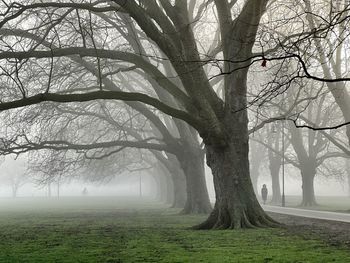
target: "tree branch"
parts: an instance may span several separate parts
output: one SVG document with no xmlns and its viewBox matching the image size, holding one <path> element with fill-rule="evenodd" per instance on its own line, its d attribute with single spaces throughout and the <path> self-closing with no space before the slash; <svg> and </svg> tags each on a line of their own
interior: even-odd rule
<svg viewBox="0 0 350 263">
<path fill-rule="evenodd" d="M 187 108 L 192 108 L 192 102 L 190 98 L 182 91 L 161 73 L 155 66 L 145 60 L 141 57 L 132 53 L 110 50 L 89 48 L 79 47 L 72 47 L 70 48 L 61 48 L 53 49 L 49 51 L 36 51 L 32 50 L 24 52 L 8 52 L 8 51 L 0 53 L 0 59 L 4 59 L 15 58 L 19 60 L 27 59 L 32 58 L 45 58 L 60 57 L 78 55 L 81 57 L 96 57 L 116 60 L 120 60 L 131 63 L 140 68 L 152 76 L 160 85 L 177 99 Z M 11 34 L 11 29 L 6 32 L 3 28 L 0 31 L 2 35 L 4 33 Z"/>
<path fill-rule="evenodd" d="M 95 100 L 99 99 L 108 100 L 139 101 L 152 106 L 169 115 L 182 120 L 186 122 L 198 130 L 202 125 L 200 121 L 184 111 L 173 108 L 160 101 L 145 94 L 133 92 L 111 91 L 97 91 L 93 92 L 78 94 L 61 94 L 45 93 L 37 94 L 32 96 L 17 100 L 6 102 L 0 103 L 0 111 L 32 105 L 47 101 L 66 103 L 73 102 L 82 102 Z"/>
<path fill-rule="evenodd" d="M 24 152 L 33 151 L 46 149 L 57 150 L 55 151 L 64 150 L 89 150 L 103 148 L 110 148 L 119 146 L 123 148 L 129 147 L 131 148 L 146 149 L 160 151 L 166 151 L 172 153 L 172 149 L 163 144 L 150 143 L 146 142 L 155 138 L 150 138 L 140 141 L 125 141 L 121 140 L 104 142 L 97 142 L 89 144 L 78 144 L 65 141 L 58 140 L 52 141 L 44 141 L 37 143 L 32 142 L 28 141 L 22 145 L 17 143 L 16 142 L 14 146 L 6 147 L 9 142 L 3 140 L 2 144 L 3 144 L 0 148 L 0 155 L 26 153 Z"/>
</svg>

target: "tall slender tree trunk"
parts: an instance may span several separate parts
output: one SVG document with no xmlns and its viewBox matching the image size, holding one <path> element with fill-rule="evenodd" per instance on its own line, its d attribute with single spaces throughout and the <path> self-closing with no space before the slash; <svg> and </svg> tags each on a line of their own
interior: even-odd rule
<svg viewBox="0 0 350 263">
<path fill-rule="evenodd" d="M 159 162 L 158 169 L 157 168 L 159 176 L 157 179 L 158 188 L 158 192 L 162 195 L 161 200 L 167 203 L 172 204 L 171 207 L 176 208 L 184 208 L 186 201 L 187 196 L 186 187 L 186 182 L 184 174 L 175 157 L 173 158 L 170 157 L 171 161 L 177 163 L 168 163 L 166 166 Z M 166 177 L 169 179 L 166 179 L 167 183 L 165 186 L 164 181 L 165 179 L 159 177 Z"/>
<path fill-rule="evenodd" d="M 163 164 L 166 169 L 162 169 L 163 172 L 167 174 L 171 177 L 173 187 L 172 188 L 173 192 L 172 205 L 171 207 L 176 208 L 184 208 L 186 202 L 187 194 L 186 182 L 183 169 L 180 166 L 178 159 L 175 155 L 169 154 L 167 154 L 167 160 L 166 162 L 163 158 L 162 160 L 162 164 L 159 165 Z"/>
<path fill-rule="evenodd" d="M 198 213 L 210 213 L 212 209 L 210 202 L 206 184 L 204 169 L 204 157 L 203 153 L 199 153 L 195 151 L 191 151 L 191 149 L 187 149 L 186 154 L 179 160 L 181 166 L 184 171 L 186 180 L 187 194 L 187 198 L 186 203 L 182 212 L 183 214 Z"/>
<path fill-rule="evenodd" d="M 155 184 L 155 188 L 156 192 L 155 193 L 155 197 L 157 201 L 161 201 L 162 200 L 161 195 L 160 182 L 159 175 L 155 173 L 152 173 L 152 177 L 154 180 Z"/>
<path fill-rule="evenodd" d="M 347 180 L 348 184 L 348 195 L 350 198 L 350 160 L 349 158 L 345 160 L 346 162 Z"/>
<path fill-rule="evenodd" d="M 348 177 L 347 176 L 348 186 L 348 195 L 350 198 L 350 168 L 347 173 Z"/>
<path fill-rule="evenodd" d="M 278 129 L 274 131 L 273 129 L 270 130 L 268 136 L 268 144 L 272 147 L 273 147 L 275 151 L 269 148 L 268 150 L 269 168 L 271 177 L 272 185 L 272 196 L 271 203 L 276 204 L 277 204 L 281 203 L 281 199 L 282 199 L 281 195 L 279 175 L 280 170 L 282 161 L 282 157 L 279 155 L 283 155 L 285 154 L 280 148 L 280 144 L 281 134 L 284 132 L 281 126 L 282 125 L 276 125 L 273 127 Z"/>
<path fill-rule="evenodd" d="M 159 193 L 158 196 L 160 201 L 166 203 L 167 203 L 168 199 L 168 188 L 166 178 L 167 175 L 161 173 L 157 175 L 158 189 Z"/>
<path fill-rule="evenodd" d="M 276 160 L 270 160 L 270 164 L 269 165 L 272 183 L 272 196 L 271 203 L 276 204 L 282 203 L 281 202 L 281 193 L 279 175 L 281 165 L 280 161 Z"/>
<path fill-rule="evenodd" d="M 172 204 L 174 200 L 174 185 L 171 177 L 169 176 L 164 176 L 165 181 L 166 193 L 166 198 L 165 202 L 168 204 Z"/>
<path fill-rule="evenodd" d="M 316 173 L 316 167 L 309 165 L 308 166 L 302 165 L 301 169 L 302 181 L 302 199 L 301 206 L 313 206 L 317 205 L 314 188 L 314 180 Z"/>
<path fill-rule="evenodd" d="M 60 196 L 60 179 L 58 179 L 57 184 L 57 197 L 59 200 Z"/>
<path fill-rule="evenodd" d="M 174 193 L 173 194 L 174 196 L 172 206 L 174 208 L 184 208 L 186 203 L 187 197 L 186 186 L 186 182 L 185 177 L 182 172 L 178 171 L 175 171 L 172 177 L 174 186 L 173 189 Z"/>
</svg>

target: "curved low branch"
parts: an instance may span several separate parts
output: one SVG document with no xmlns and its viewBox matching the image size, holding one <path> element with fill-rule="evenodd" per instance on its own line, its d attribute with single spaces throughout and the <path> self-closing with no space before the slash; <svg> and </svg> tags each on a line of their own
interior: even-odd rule
<svg viewBox="0 0 350 263">
<path fill-rule="evenodd" d="M 22 145 L 20 144 L 14 143 L 14 146 L 7 146 L 5 145 L 0 148 L 0 154 L 4 155 L 9 154 L 18 154 L 30 151 L 33 151 L 45 149 L 49 149 L 58 151 L 61 150 L 89 150 L 103 148 L 121 147 L 124 148 L 128 147 L 133 148 L 153 150 L 160 151 L 166 151 L 172 153 L 172 151 L 167 145 L 147 142 L 153 138 L 150 138 L 145 140 L 139 141 L 128 141 L 122 140 L 103 142 L 99 142 L 88 144 L 77 144 L 65 141 L 58 140 L 56 141 L 45 141 L 38 143 L 31 142 L 27 142 Z"/>
<path fill-rule="evenodd" d="M 64 94 L 42 93 L 21 99 L 7 102 L 0 103 L 0 111 L 2 111 L 32 105 L 47 101 L 64 103 L 75 102 L 83 102 L 95 100 L 99 99 L 108 100 L 136 101 L 142 102 L 148 105 L 150 105 L 158 109 L 164 113 L 176 118 L 180 119 L 186 122 L 190 125 L 197 129 L 200 129 L 201 125 L 200 121 L 186 112 L 184 111 L 173 108 L 160 101 L 145 94 L 133 92 L 111 91 L 97 91 L 93 92 L 78 94 Z"/>
<path fill-rule="evenodd" d="M 190 98 L 159 71 L 156 66 L 153 65 L 145 60 L 140 56 L 132 53 L 113 50 L 100 49 L 79 47 L 70 47 L 68 48 L 54 48 L 50 50 L 46 51 L 38 51 L 32 50 L 21 52 L 16 52 L 8 51 L 0 53 L 0 59 L 7 59 L 14 58 L 20 60 L 24 59 L 37 58 L 46 58 L 59 57 L 72 56 L 77 55 L 81 57 L 95 57 L 116 60 L 120 60 L 126 62 L 131 63 L 143 70 L 148 74 L 152 76 L 160 85 L 162 87 L 183 104 L 186 108 L 192 108 L 192 102 Z M 1 29 L 0 32 L 3 35 L 10 35 L 15 33 L 10 30 L 5 29 Z M 24 32 L 21 33 L 26 35 Z"/>
</svg>

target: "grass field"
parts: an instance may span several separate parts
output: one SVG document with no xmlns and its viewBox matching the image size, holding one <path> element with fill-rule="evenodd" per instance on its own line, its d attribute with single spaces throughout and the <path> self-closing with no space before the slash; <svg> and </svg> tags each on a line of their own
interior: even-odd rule
<svg viewBox="0 0 350 263">
<path fill-rule="evenodd" d="M 206 216 L 179 216 L 176 210 L 168 209 L 164 205 L 148 200 L 113 198 L 92 197 L 82 198 L 76 197 L 57 200 L 39 199 L 20 199 L 16 200 L 0 199 L 0 262 L 157 262 L 258 262 L 262 263 L 269 262 L 326 262 L 337 262 L 341 263 L 350 262 L 350 252 L 343 248 L 328 247 L 325 243 L 315 240 L 306 240 L 297 236 L 292 236 L 283 229 L 271 229 L 228 231 L 191 231 L 189 227 L 202 221 Z"/>
</svg>

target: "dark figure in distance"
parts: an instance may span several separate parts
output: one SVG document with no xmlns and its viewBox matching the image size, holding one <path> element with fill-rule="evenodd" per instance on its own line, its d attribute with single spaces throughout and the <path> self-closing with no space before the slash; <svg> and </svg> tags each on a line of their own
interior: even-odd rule
<svg viewBox="0 0 350 263">
<path fill-rule="evenodd" d="M 261 194 L 263 201 L 263 202 L 265 206 L 266 202 L 268 194 L 268 190 L 265 183 L 264 185 L 263 183 L 263 186 L 261 190 Z"/>
</svg>

